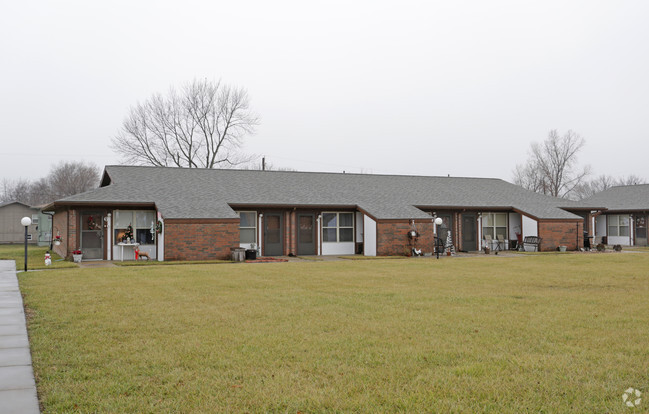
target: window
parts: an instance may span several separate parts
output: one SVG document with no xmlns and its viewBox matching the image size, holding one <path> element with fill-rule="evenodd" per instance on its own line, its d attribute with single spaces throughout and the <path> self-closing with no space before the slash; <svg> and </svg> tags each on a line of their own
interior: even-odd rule
<svg viewBox="0 0 649 414">
<path fill-rule="evenodd" d="M 502 235 L 504 239 L 508 239 L 507 224 L 508 213 L 483 213 L 482 218 L 482 222 L 483 236 L 489 235 L 493 240 L 497 240 L 497 235 Z"/>
<path fill-rule="evenodd" d="M 132 226 L 133 232 L 133 237 L 137 243 L 142 245 L 155 244 L 155 234 L 156 230 L 155 225 L 156 212 L 151 210 L 116 210 L 114 213 L 114 244 L 121 242 L 125 237 L 128 226 Z"/>
<path fill-rule="evenodd" d="M 608 218 L 608 236 L 629 236 L 629 216 L 623 215 L 609 215 Z"/>
<path fill-rule="evenodd" d="M 37 214 L 33 214 L 32 217 L 32 225 L 38 225 L 39 223 L 39 215 Z"/>
<path fill-rule="evenodd" d="M 32 234 L 27 234 L 27 240 L 30 241 L 32 240 Z"/>
<path fill-rule="evenodd" d="M 257 216 L 256 212 L 242 211 L 238 212 L 240 219 L 240 243 L 256 243 L 257 229 Z"/>
<path fill-rule="evenodd" d="M 322 214 L 322 220 L 323 242 L 353 242 L 354 232 L 353 213 L 341 213 L 327 212 Z"/>
</svg>

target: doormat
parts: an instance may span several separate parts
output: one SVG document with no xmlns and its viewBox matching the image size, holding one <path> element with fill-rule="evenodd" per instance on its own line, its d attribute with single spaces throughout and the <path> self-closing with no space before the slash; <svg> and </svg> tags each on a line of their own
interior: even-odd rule
<svg viewBox="0 0 649 414">
<path fill-rule="evenodd" d="M 273 263 L 284 262 L 288 262 L 288 259 L 284 259 L 269 257 L 261 257 L 254 260 L 247 260 L 244 262 L 249 263 Z"/>
</svg>

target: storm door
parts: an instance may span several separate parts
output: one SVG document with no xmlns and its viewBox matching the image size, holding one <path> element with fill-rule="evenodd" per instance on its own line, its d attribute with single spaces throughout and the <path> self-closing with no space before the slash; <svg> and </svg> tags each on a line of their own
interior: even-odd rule
<svg viewBox="0 0 649 414">
<path fill-rule="evenodd" d="M 437 237 L 446 245 L 448 235 L 450 232 L 453 240 L 452 229 L 452 214 L 439 214 L 438 217 L 442 219 L 442 224 L 437 225 Z"/>
<path fill-rule="evenodd" d="M 647 246 L 648 242 L 647 237 L 647 216 L 643 214 L 634 216 L 635 226 L 635 246 Z"/>
<path fill-rule="evenodd" d="M 103 241 L 104 237 L 103 226 L 103 215 L 98 212 L 84 212 L 81 216 L 81 227 L 80 248 L 82 252 L 84 260 L 100 260 L 104 258 L 104 248 Z"/>
<path fill-rule="evenodd" d="M 282 218 L 282 213 L 264 213 L 264 234 L 263 238 L 264 244 L 264 248 L 263 252 L 264 256 L 279 256 L 283 255 Z"/>
<path fill-rule="evenodd" d="M 315 219 L 314 214 L 299 213 L 297 216 L 298 224 L 297 222 L 298 227 L 297 242 L 298 240 L 297 251 L 297 255 L 312 255 L 316 254 L 315 239 L 316 239 L 315 232 Z"/>
<path fill-rule="evenodd" d="M 462 220 L 461 218 L 462 228 L 462 250 L 467 251 L 473 251 L 477 250 L 477 243 L 476 218 L 476 214 L 462 214 Z"/>
</svg>

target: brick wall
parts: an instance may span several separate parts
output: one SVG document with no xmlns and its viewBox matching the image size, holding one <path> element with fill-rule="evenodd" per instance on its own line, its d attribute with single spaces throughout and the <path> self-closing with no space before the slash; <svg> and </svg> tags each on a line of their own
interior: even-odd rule
<svg viewBox="0 0 649 414">
<path fill-rule="evenodd" d="M 409 220 L 395 222 L 377 222 L 377 256 L 388 255 L 404 255 L 405 249 L 410 249 L 409 240 L 407 234 L 412 228 Z M 416 228 L 420 235 L 416 243 L 416 247 L 424 252 L 433 252 L 433 223 L 429 221 L 427 222 L 416 223 Z"/>
<path fill-rule="evenodd" d="M 539 235 L 542 239 L 541 248 L 542 251 L 554 251 L 559 246 L 563 245 L 567 246 L 567 250 L 577 250 L 579 247 L 583 247 L 583 220 L 562 222 L 554 221 L 544 221 L 540 220 L 538 225 L 539 229 Z"/>
<path fill-rule="evenodd" d="M 220 222 L 208 222 L 176 220 L 165 220 L 165 260 L 206 260 L 231 259 L 231 248 L 238 247 L 240 238 L 238 221 Z"/>
<path fill-rule="evenodd" d="M 72 251 L 78 249 L 77 230 L 77 211 L 72 209 L 70 210 L 64 210 L 56 211 L 53 220 L 53 225 L 52 234 L 54 238 L 58 233 L 62 239 L 62 243 L 58 246 L 53 246 L 54 252 L 65 258 L 70 257 Z"/>
</svg>

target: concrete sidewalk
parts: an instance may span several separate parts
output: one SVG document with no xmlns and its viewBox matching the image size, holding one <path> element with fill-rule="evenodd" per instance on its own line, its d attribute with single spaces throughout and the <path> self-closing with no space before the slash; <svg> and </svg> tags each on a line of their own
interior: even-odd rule
<svg viewBox="0 0 649 414">
<path fill-rule="evenodd" d="M 18 413 L 25 414 L 40 413 L 32 365 L 22 298 L 19 288 L 14 261 L 0 260 L 0 413 Z"/>
</svg>

